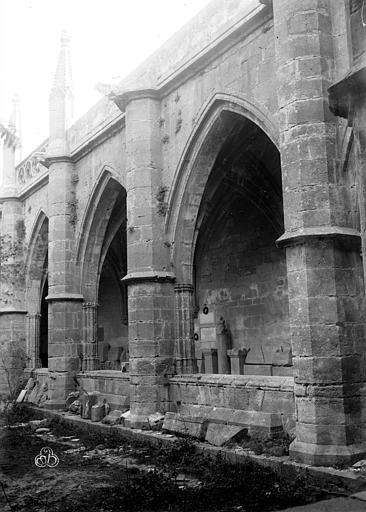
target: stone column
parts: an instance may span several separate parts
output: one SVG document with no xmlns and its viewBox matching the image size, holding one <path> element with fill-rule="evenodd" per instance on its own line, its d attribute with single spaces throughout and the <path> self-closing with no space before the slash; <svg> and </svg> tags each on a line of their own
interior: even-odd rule
<svg viewBox="0 0 366 512">
<path fill-rule="evenodd" d="M 32 369 L 41 367 L 40 352 L 40 323 L 41 315 L 38 313 L 34 314 L 27 314 L 27 351 L 28 357 L 27 368 Z"/>
<path fill-rule="evenodd" d="M 54 408 L 63 407 L 67 394 L 75 389 L 74 375 L 81 368 L 78 354 L 80 341 L 82 308 L 83 297 L 78 293 L 74 260 L 75 223 L 77 219 L 77 203 L 73 180 L 74 167 L 71 159 L 67 135 L 68 114 L 71 110 L 71 75 L 69 67 L 69 39 L 64 33 L 61 39 L 61 48 L 54 82 L 50 96 L 50 135 L 45 164 L 49 167 L 48 199 L 49 203 L 49 234 L 48 263 L 49 275 L 47 300 L 49 304 L 48 311 L 49 318 L 48 322 L 49 334 L 48 366 L 50 379 L 50 400 L 47 405 Z"/>
<path fill-rule="evenodd" d="M 161 137 L 159 125 L 160 113 L 160 101 L 155 92 L 150 90 L 127 93 L 114 100 L 126 113 L 127 190 L 127 250 L 128 272 L 123 280 L 128 286 L 129 351 L 130 355 L 131 425 L 137 428 L 148 423 L 148 416 L 158 411 L 164 412 L 167 407 L 168 394 L 166 385 L 168 375 L 172 373 L 173 354 L 174 304 L 173 274 L 169 270 L 169 255 L 164 236 L 164 214 L 161 210 L 159 200 L 164 189 L 162 181 Z"/>
<path fill-rule="evenodd" d="M 7 128 L 0 124 L 0 137 L 3 143 L 3 182 L 0 189 L 0 203 L 2 207 L 0 222 L 0 350 L 1 354 L 0 365 L 0 395 L 7 395 L 14 390 L 26 364 L 26 338 L 25 334 L 26 326 L 25 322 L 26 318 L 24 295 L 25 280 L 24 271 L 24 242 L 25 232 L 22 202 L 18 199 L 16 184 L 15 153 L 20 143 L 17 136 L 16 127 L 12 120 L 14 112 Z"/>
<path fill-rule="evenodd" d="M 273 0 L 276 46 L 280 136 L 285 226 L 285 233 L 278 241 L 286 246 L 290 323 L 294 364 L 296 410 L 296 438 L 290 448 L 291 456 L 300 461 L 317 465 L 326 465 L 351 462 L 363 456 L 366 450 L 362 440 L 361 399 L 361 370 L 360 365 L 364 332 L 363 320 L 360 313 L 363 294 L 362 268 L 360 258 L 360 234 L 354 227 L 343 202 L 347 192 L 336 165 L 336 122 L 328 107 L 326 92 L 332 78 L 333 44 L 330 0 L 308 0 L 301 2 L 290 0 Z"/>
<path fill-rule="evenodd" d="M 82 371 L 96 370 L 99 369 L 98 344 L 97 343 L 97 310 L 98 304 L 89 302 L 83 304 L 83 348 Z"/>
<path fill-rule="evenodd" d="M 176 370 L 178 374 L 185 374 L 198 373 L 197 364 L 195 356 L 194 335 L 193 287 L 189 284 L 177 284 L 174 286 L 175 296 L 175 315 L 176 335 L 175 356 Z"/>
</svg>

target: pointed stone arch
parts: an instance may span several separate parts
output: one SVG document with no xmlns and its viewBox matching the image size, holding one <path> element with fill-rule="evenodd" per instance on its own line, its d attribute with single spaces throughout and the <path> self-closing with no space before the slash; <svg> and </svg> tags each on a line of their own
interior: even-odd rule
<svg viewBox="0 0 366 512">
<path fill-rule="evenodd" d="M 233 95 L 215 93 L 206 103 L 199 114 L 197 124 L 183 151 L 174 180 L 169 201 L 166 234 L 171 246 L 171 261 L 177 280 L 177 319 L 176 360 L 181 372 L 186 372 L 185 360 L 195 358 L 190 354 L 194 351 L 201 371 L 213 370 L 204 353 L 210 354 L 218 348 L 217 339 L 207 340 L 203 343 L 193 343 L 193 307 L 198 313 L 197 330 L 205 309 L 213 312 L 213 319 L 223 316 L 228 322 L 230 338 L 218 359 L 218 371 L 222 373 L 232 370 L 234 365 L 229 365 L 226 348 L 231 347 L 237 351 L 249 348 L 253 363 L 263 375 L 270 371 L 274 352 L 284 344 L 286 352 L 290 351 L 285 253 L 274 243 L 283 233 L 283 208 L 280 159 L 276 124 L 269 114 L 253 100 Z M 273 264 L 274 272 L 265 272 L 266 250 Z M 252 284 L 258 292 L 258 305 L 250 296 Z M 277 295 L 276 280 L 283 282 Z M 263 274 L 263 284 L 253 276 Z M 263 349 L 259 340 L 262 335 L 264 340 Z"/>
<path fill-rule="evenodd" d="M 118 311 L 120 321 L 127 316 L 127 299 L 124 287 L 121 280 L 126 271 L 126 264 L 124 260 L 126 256 L 126 232 L 125 228 L 126 218 L 126 191 L 120 182 L 116 173 L 110 166 L 104 166 L 90 196 L 81 225 L 76 255 L 76 263 L 79 269 L 80 283 L 80 291 L 84 298 L 83 313 L 83 370 L 90 370 L 98 369 L 104 352 L 98 348 L 98 328 L 101 312 L 99 296 L 101 280 L 104 283 L 103 289 L 105 292 L 105 277 L 108 267 L 113 274 L 113 281 L 112 286 L 115 294 L 121 302 L 121 311 Z M 112 255 L 115 251 L 111 249 L 117 244 L 122 254 L 116 262 Z"/>
<path fill-rule="evenodd" d="M 42 208 L 38 213 L 32 228 L 29 240 L 25 266 L 26 284 L 27 333 L 26 334 L 27 344 L 28 364 L 30 368 L 38 368 L 42 366 L 47 366 L 47 305 L 45 301 L 47 283 L 48 267 L 48 217 Z M 43 321 L 44 324 L 45 338 L 42 346 L 43 354 L 41 359 L 40 333 Z"/>
<path fill-rule="evenodd" d="M 166 231 L 168 240 L 172 243 L 171 259 L 178 282 L 193 284 L 193 257 L 197 234 L 195 230 L 201 199 L 215 161 L 225 140 L 233 114 L 247 120 L 259 128 L 274 145 L 278 149 L 279 145 L 277 124 L 269 112 L 252 98 L 234 94 L 227 94 L 216 92 L 204 104 L 197 117 L 196 126 L 186 144 L 179 161 L 168 201 L 168 212 L 166 222 Z"/>
<path fill-rule="evenodd" d="M 101 171 L 98 179 L 92 191 L 82 220 L 76 253 L 76 262 L 80 270 L 81 293 L 82 293 L 86 302 L 96 301 L 100 272 L 100 264 L 102 256 L 106 250 L 106 243 L 105 245 L 108 224 L 114 207 L 119 196 L 127 197 L 125 189 L 119 180 L 117 174 L 111 166 L 104 166 Z M 121 212 L 120 225 L 112 227 L 116 231 L 121 224 L 125 221 L 125 216 Z M 109 243 L 113 240 L 108 237 Z"/>
</svg>

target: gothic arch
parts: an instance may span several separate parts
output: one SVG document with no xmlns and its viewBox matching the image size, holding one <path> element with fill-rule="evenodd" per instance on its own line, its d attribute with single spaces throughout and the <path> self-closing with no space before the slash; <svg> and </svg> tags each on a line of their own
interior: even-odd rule
<svg viewBox="0 0 366 512">
<path fill-rule="evenodd" d="M 81 293 L 82 293 L 86 302 L 96 302 L 97 298 L 99 281 L 102 264 L 109 246 L 114 238 L 110 233 L 116 233 L 125 220 L 125 214 L 121 208 L 117 217 L 110 226 L 111 215 L 121 198 L 125 202 L 126 192 L 113 169 L 108 166 L 104 166 L 89 199 L 81 225 L 80 234 L 77 246 L 76 257 L 76 262 L 80 270 Z"/>
<path fill-rule="evenodd" d="M 168 239 L 172 244 L 171 259 L 178 282 L 193 283 L 193 260 L 197 235 L 196 226 L 202 197 L 212 169 L 217 157 L 230 129 L 230 124 L 234 116 L 247 120 L 262 131 L 278 150 L 278 133 L 277 126 L 269 113 L 253 99 L 231 94 L 215 93 L 205 104 L 198 115 L 196 127 L 189 138 L 179 161 L 168 203 L 168 213 L 166 223 L 166 231 Z"/>
<path fill-rule="evenodd" d="M 26 281 L 26 299 L 27 309 L 29 313 L 38 313 L 40 305 L 39 296 L 44 279 L 47 272 L 47 266 L 48 262 L 47 258 L 48 250 L 48 218 L 44 211 L 40 210 L 37 215 L 31 231 L 31 235 L 29 241 L 25 267 Z"/>
<path fill-rule="evenodd" d="M 48 361 L 48 339 L 47 335 L 48 327 L 48 317 L 46 297 L 48 289 L 47 279 L 48 273 L 48 218 L 44 211 L 40 210 L 37 215 L 30 236 L 25 268 L 26 282 L 27 335 L 26 333 L 27 343 L 28 366 L 31 368 L 47 367 Z"/>
</svg>

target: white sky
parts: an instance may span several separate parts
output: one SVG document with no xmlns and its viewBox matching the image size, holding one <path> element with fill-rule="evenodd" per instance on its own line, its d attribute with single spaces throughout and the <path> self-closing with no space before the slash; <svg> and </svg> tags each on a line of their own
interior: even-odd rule
<svg viewBox="0 0 366 512">
<path fill-rule="evenodd" d="M 79 117 L 93 105 L 102 96 L 93 88 L 97 82 L 111 82 L 126 75 L 207 4 L 210 0 L 0 0 L 0 120 L 7 124 L 13 95 L 17 93 L 21 97 L 23 158 L 48 136 L 48 97 L 56 66 L 61 30 L 66 29 L 72 37 L 71 50 L 73 73 L 75 118 Z"/>
</svg>

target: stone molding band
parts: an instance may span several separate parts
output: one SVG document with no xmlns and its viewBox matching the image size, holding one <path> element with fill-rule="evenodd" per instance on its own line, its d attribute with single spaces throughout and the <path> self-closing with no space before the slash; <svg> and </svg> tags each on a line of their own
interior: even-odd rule
<svg viewBox="0 0 366 512">
<path fill-rule="evenodd" d="M 45 298 L 48 302 L 57 301 L 84 301 L 84 297 L 82 295 L 75 293 L 62 293 L 60 294 L 50 294 Z"/>
<path fill-rule="evenodd" d="M 175 282 L 176 277 L 172 272 L 158 271 L 152 271 L 148 270 L 150 271 L 132 272 L 128 274 L 122 278 L 122 282 L 129 285 L 141 282 L 167 282 L 171 283 Z"/>
<path fill-rule="evenodd" d="M 194 288 L 192 284 L 182 284 L 178 283 L 174 285 L 174 290 L 176 293 L 187 292 L 192 293 L 194 292 Z"/>
<path fill-rule="evenodd" d="M 285 232 L 281 237 L 276 240 L 276 244 L 279 248 L 302 243 L 307 239 L 323 237 L 324 238 L 330 238 L 339 237 L 346 238 L 361 245 L 361 234 L 356 229 L 336 226 L 324 226 L 326 227 L 318 226 L 320 227 L 303 228 L 293 232 Z"/>
<path fill-rule="evenodd" d="M 16 309 L 10 308 L 8 309 L 4 308 L 0 310 L 0 315 L 17 314 L 22 314 L 27 315 L 28 311 L 26 310 L 20 309 Z"/>
</svg>

